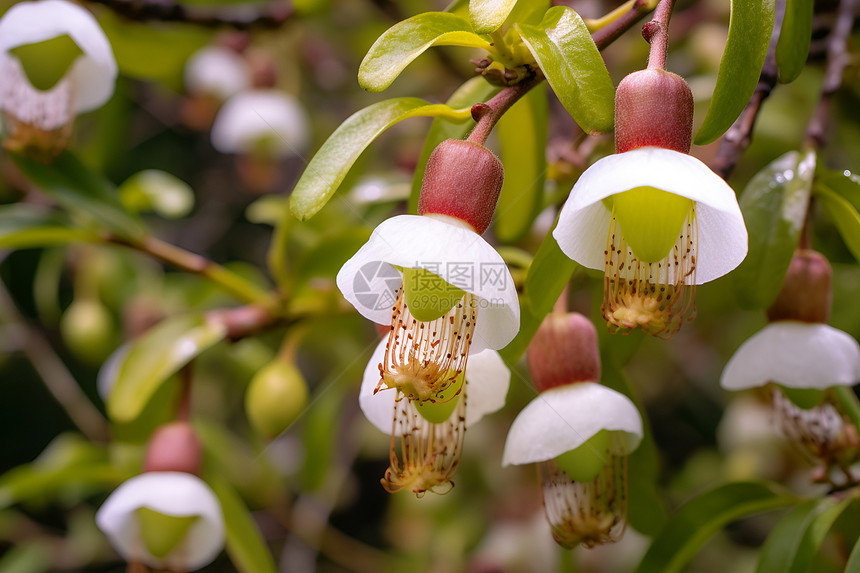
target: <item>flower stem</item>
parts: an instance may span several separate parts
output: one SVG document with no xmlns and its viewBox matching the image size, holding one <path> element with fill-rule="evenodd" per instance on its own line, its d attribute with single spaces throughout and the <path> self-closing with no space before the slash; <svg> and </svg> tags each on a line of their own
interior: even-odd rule
<svg viewBox="0 0 860 573">
<path fill-rule="evenodd" d="M 668 48 L 668 35 L 669 23 L 674 5 L 674 0 L 661 0 L 655 11 L 654 18 L 644 26 L 642 31 L 644 38 L 648 41 L 651 46 L 648 63 L 648 69 L 657 69 L 661 70 L 665 69 L 665 65 Z"/>
<path fill-rule="evenodd" d="M 860 401 L 857 397 L 852 388 L 847 386 L 836 386 L 830 389 L 833 396 L 843 414 L 847 416 L 855 427 L 860 431 Z"/>
</svg>

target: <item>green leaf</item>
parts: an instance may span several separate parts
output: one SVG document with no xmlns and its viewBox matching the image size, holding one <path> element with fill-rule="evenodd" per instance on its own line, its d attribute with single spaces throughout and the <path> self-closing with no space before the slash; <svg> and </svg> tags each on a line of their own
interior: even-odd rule
<svg viewBox="0 0 860 573">
<path fill-rule="evenodd" d="M 803 153 L 792 151 L 774 160 L 750 180 L 739 200 L 749 234 L 749 249 L 746 259 L 733 273 L 733 284 L 741 306 L 747 309 L 761 309 L 770 305 L 778 293 L 794 252 L 797 246 L 806 216 L 816 159 L 814 152 Z"/>
<path fill-rule="evenodd" d="M 860 573 L 860 540 L 854 545 L 845 568 L 844 573 Z"/>
<path fill-rule="evenodd" d="M 555 6 L 547 11 L 539 25 L 515 24 L 516 28 L 546 77 L 555 94 L 568 112 L 586 133 L 609 132 L 612 128 L 614 120 L 614 87 L 604 62 L 586 26 L 579 15 L 569 7 Z"/>
<path fill-rule="evenodd" d="M 811 40 L 814 0 L 786 0 L 785 14 L 780 31 L 775 56 L 779 79 L 780 83 L 789 83 L 799 76 L 807 60 Z"/>
<path fill-rule="evenodd" d="M 445 117 L 440 117 L 433 120 L 414 172 L 409 204 L 409 213 L 417 213 L 418 200 L 423 180 L 424 171 L 429 157 L 438 144 L 447 139 L 464 139 L 475 126 L 474 122 L 454 123 Z M 450 108 L 468 108 L 477 103 L 486 101 L 500 91 L 500 87 L 491 85 L 483 77 L 475 77 L 465 82 L 454 92 L 446 103 Z"/>
<path fill-rule="evenodd" d="M 219 500 L 224 517 L 226 532 L 226 548 L 236 569 L 241 573 L 277 573 L 277 567 L 263 537 L 247 507 L 234 489 L 219 477 L 207 480 Z"/>
<path fill-rule="evenodd" d="M 836 520 L 849 505 L 850 499 L 837 503 L 829 498 L 811 500 L 797 507 L 778 523 L 763 546 L 756 573 L 803 573 L 807 570 L 829 531 Z"/>
<path fill-rule="evenodd" d="M 673 515 L 651 545 L 637 568 L 635 573 L 674 573 L 681 570 L 711 536 L 732 521 L 758 513 L 795 504 L 797 500 L 792 494 L 776 491 L 770 484 L 754 482 L 735 482 L 718 487 L 694 498 Z"/>
<path fill-rule="evenodd" d="M 0 206 L 0 249 L 18 249 L 49 246 L 81 241 L 98 241 L 98 234 L 91 231 L 73 227 L 66 218 L 57 213 L 51 212 L 33 205 L 25 204 Z"/>
<path fill-rule="evenodd" d="M 197 315 L 184 315 L 168 319 L 154 327 L 130 344 L 127 351 L 106 373 L 108 386 L 111 390 L 107 405 L 108 416 L 115 422 L 126 423 L 135 420 L 158 389 L 174 374 L 205 350 L 225 338 L 228 329 L 222 324 L 212 323 Z"/>
<path fill-rule="evenodd" d="M 464 121 L 471 117 L 469 109 L 455 110 L 444 104 L 431 104 L 419 98 L 404 97 L 381 101 L 357 112 L 342 123 L 321 147 L 308 165 L 293 191 L 290 200 L 290 209 L 297 218 L 304 220 L 316 214 L 330 199 L 365 148 L 381 133 L 398 122 L 413 117 L 445 117 L 453 121 Z"/>
<path fill-rule="evenodd" d="M 539 85 L 531 90 L 506 113 L 502 117 L 497 126 L 497 131 L 501 147 L 501 155 L 505 168 L 504 182 L 496 208 L 494 226 L 497 237 L 503 242 L 515 242 L 526 234 L 541 209 L 546 171 L 547 119 L 547 101 L 544 85 Z"/>
<path fill-rule="evenodd" d="M 815 177 L 815 187 L 823 186 L 847 200 L 856 210 L 860 211 L 860 175 L 846 170 L 842 171 L 823 169 L 819 169 Z"/>
<path fill-rule="evenodd" d="M 860 214 L 853 204 L 822 184 L 815 188 L 815 195 L 833 219 L 836 226 L 846 245 L 852 253 L 857 261 L 860 262 Z"/>
<path fill-rule="evenodd" d="M 360 65 L 358 76 L 359 84 L 366 90 L 376 92 L 386 89 L 409 64 L 430 47 L 435 46 L 451 45 L 480 48 L 488 50 L 493 48 L 489 42 L 474 32 L 471 25 L 466 19 L 451 13 L 439 12 L 427 12 L 412 17 L 400 22 L 389 29 L 373 44 Z"/>
<path fill-rule="evenodd" d="M 499 28 L 505 21 L 518 0 L 471 0 L 469 3 L 469 11 L 471 22 L 475 32 L 484 34 L 492 32 Z"/>
<path fill-rule="evenodd" d="M 47 165 L 21 155 L 12 154 L 14 161 L 25 176 L 60 205 L 84 218 L 92 220 L 118 236 L 126 238 L 138 238 L 144 235 L 144 228 L 138 219 L 127 212 L 119 201 L 114 186 L 99 174 L 92 171 L 69 152 L 64 152 L 51 163 Z"/>
<path fill-rule="evenodd" d="M 566 256 L 561 250 L 552 234 L 548 233 L 539 247 L 526 275 L 524 291 L 520 298 L 521 320 L 520 329 L 513 341 L 506 346 L 500 353 L 508 364 L 515 364 L 524 352 L 544 318 L 551 310 L 579 265 Z"/>
<path fill-rule="evenodd" d="M 716 84 L 709 108 L 705 118 L 693 142 L 698 145 L 703 145 L 713 142 L 727 130 L 741 113 L 755 90 L 766 55 L 774 23 L 774 0 L 732 0 L 731 15 L 727 42 L 721 61 Z"/>
<path fill-rule="evenodd" d="M 52 571 L 51 556 L 53 549 L 50 541 L 37 539 L 13 546 L 0 558 L 0 571 L 7 573 L 38 573 Z"/>
</svg>

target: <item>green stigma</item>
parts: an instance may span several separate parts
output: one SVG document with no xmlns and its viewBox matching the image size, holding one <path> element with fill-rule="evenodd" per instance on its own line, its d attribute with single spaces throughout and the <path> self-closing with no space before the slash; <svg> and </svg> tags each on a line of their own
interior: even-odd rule
<svg viewBox="0 0 860 573">
<path fill-rule="evenodd" d="M 160 559 L 166 557 L 183 541 L 192 525 L 199 519 L 199 515 L 183 516 L 173 516 L 164 514 L 146 507 L 142 507 L 135 510 L 144 544 L 150 553 L 155 557 Z"/>
<path fill-rule="evenodd" d="M 9 51 L 18 58 L 31 84 L 36 88 L 44 91 L 50 89 L 62 79 L 74 61 L 83 53 L 77 44 L 66 34 L 58 37 L 40 42 L 18 46 Z"/>
<path fill-rule="evenodd" d="M 677 241 L 693 203 L 690 199 L 651 187 L 638 187 L 612 196 L 608 199 L 626 241 L 635 256 L 646 263 L 656 263 L 665 258 Z"/>
<path fill-rule="evenodd" d="M 601 430 L 578 447 L 559 456 L 554 459 L 557 466 L 567 474 L 572 480 L 582 483 L 591 482 L 603 469 L 607 463 L 609 455 L 609 448 L 611 441 L 611 436 L 608 430 Z"/>
<path fill-rule="evenodd" d="M 826 390 L 822 390 L 813 388 L 795 388 L 778 385 L 778 387 L 785 397 L 790 400 L 793 404 L 802 409 L 807 410 L 811 409 L 821 404 L 826 395 Z"/>
<path fill-rule="evenodd" d="M 432 401 L 429 400 L 425 401 L 414 400 L 414 404 L 418 412 L 429 422 L 436 424 L 444 422 L 448 419 L 455 408 L 460 397 L 457 394 L 463 386 L 465 379 L 464 373 L 460 373 L 452 384 L 443 391 L 438 393 Z"/>
<path fill-rule="evenodd" d="M 448 283 L 437 275 L 424 269 L 416 268 L 403 268 L 403 284 L 405 301 L 411 315 L 419 321 L 426 322 L 435 320 L 443 316 L 457 304 L 466 295 L 464 291 Z"/>
</svg>

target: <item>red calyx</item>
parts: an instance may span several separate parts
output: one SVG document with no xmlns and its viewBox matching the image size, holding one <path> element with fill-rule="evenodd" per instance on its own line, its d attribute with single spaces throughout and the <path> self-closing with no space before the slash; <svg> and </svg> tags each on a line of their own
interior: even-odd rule
<svg viewBox="0 0 860 573">
<path fill-rule="evenodd" d="M 195 475 L 200 475 L 202 455 L 202 446 L 191 425 L 187 422 L 173 422 L 160 427 L 153 434 L 148 443 L 144 465 L 144 472 L 163 471 L 169 471 L 189 473 Z"/>
<path fill-rule="evenodd" d="M 814 250 L 800 249 L 795 252 L 780 291 L 772 305 L 767 310 L 767 316 L 770 321 L 793 320 L 811 323 L 827 323 L 830 314 L 832 295 L 831 285 L 832 275 L 830 264 L 824 256 Z"/>
<path fill-rule="evenodd" d="M 634 149 L 647 146 L 656 146 L 685 153 L 689 153 L 691 147 L 694 103 L 692 93 L 685 80 L 676 74 L 659 69 L 648 69 L 628 74 L 617 87 L 615 105 L 615 131 L 616 153 L 621 153 Z"/>
<path fill-rule="evenodd" d="M 573 313 L 551 313 L 542 323 L 531 342 L 527 352 L 528 364 L 536 389 L 540 392 L 563 385 L 580 382 L 599 381 L 601 370 L 596 329 L 590 320 L 581 314 Z"/>
<path fill-rule="evenodd" d="M 472 226 L 478 234 L 482 234 L 489 225 L 502 187 L 504 174 L 502 163 L 491 151 L 479 144 L 467 141 L 449 139 L 439 144 L 430 155 L 425 172 L 419 199 L 418 211 L 420 215 L 437 214 L 458 218 Z"/>
</svg>

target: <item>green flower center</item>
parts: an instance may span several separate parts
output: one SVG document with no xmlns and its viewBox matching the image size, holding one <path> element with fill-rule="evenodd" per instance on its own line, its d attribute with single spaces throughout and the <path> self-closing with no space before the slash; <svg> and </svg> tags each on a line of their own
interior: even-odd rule
<svg viewBox="0 0 860 573">
<path fill-rule="evenodd" d="M 611 436 L 608 430 L 601 430 L 582 444 L 582 445 L 555 458 L 555 462 L 572 480 L 583 483 L 591 482 L 604 468 L 609 458 L 609 451 Z"/>
<path fill-rule="evenodd" d="M 190 528 L 199 519 L 199 515 L 183 516 L 173 516 L 164 514 L 146 507 L 142 507 L 135 510 L 144 544 L 149 552 L 155 557 L 160 559 L 165 557 L 184 541 Z"/>
<path fill-rule="evenodd" d="M 640 260 L 650 263 L 659 262 L 667 256 L 678 239 L 685 221 L 694 203 L 689 199 L 651 187 L 638 187 L 609 197 L 612 206 L 607 206 L 614 214 L 630 249 Z"/>
<path fill-rule="evenodd" d="M 435 320 L 443 316 L 457 304 L 465 295 L 464 291 L 450 284 L 437 275 L 427 270 L 418 268 L 403 268 L 403 286 L 406 305 L 413 317 L 422 322 L 427 322 Z"/>
<path fill-rule="evenodd" d="M 64 76 L 72 64 L 82 53 L 78 45 L 67 35 L 62 35 L 45 41 L 19 46 L 9 50 L 13 55 L 18 58 L 29 80 L 34 87 L 43 91 L 48 90 L 58 83 Z"/>
</svg>

